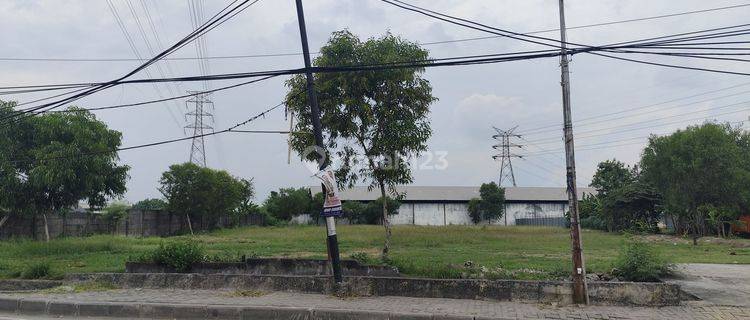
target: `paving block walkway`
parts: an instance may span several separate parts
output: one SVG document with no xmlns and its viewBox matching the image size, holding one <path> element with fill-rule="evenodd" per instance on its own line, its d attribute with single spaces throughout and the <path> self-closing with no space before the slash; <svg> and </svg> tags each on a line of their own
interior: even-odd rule
<svg viewBox="0 0 750 320">
<path fill-rule="evenodd" d="M 750 319 L 750 308 L 719 305 L 697 302 L 682 305 L 656 308 L 611 306 L 558 306 L 526 303 L 424 298 L 392 297 L 351 297 L 345 298 L 316 294 L 307 294 L 287 292 L 276 292 L 191 290 L 119 289 L 114 290 L 68 293 L 35 292 L 27 293 L 0 293 L 0 318 L 8 317 L 9 307 L 16 300 L 16 308 L 22 310 L 21 315 L 39 316 L 54 315 L 58 319 L 71 319 L 88 316 L 103 316 L 175 319 L 189 318 L 238 319 L 282 319 L 286 318 L 339 319 L 576 319 Z"/>
</svg>

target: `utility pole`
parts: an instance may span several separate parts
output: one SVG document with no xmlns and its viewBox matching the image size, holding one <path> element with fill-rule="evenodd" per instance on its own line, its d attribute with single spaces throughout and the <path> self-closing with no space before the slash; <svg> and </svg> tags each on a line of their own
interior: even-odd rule
<svg viewBox="0 0 750 320">
<path fill-rule="evenodd" d="M 561 78 L 564 124 L 563 130 L 565 143 L 567 178 L 567 193 L 569 202 L 570 222 L 570 230 L 572 246 L 572 251 L 573 271 L 572 275 L 573 283 L 573 302 L 587 305 L 589 301 L 587 290 L 586 273 L 582 248 L 578 206 L 574 146 L 572 127 L 572 121 L 570 101 L 570 88 L 569 65 L 568 55 L 566 42 L 567 42 L 564 11 L 564 0 L 559 0 L 560 31 L 561 67 Z"/>
<path fill-rule="evenodd" d="M 500 150 L 500 153 L 491 157 L 495 160 L 500 159 L 501 164 L 500 169 L 500 174 L 498 182 L 498 186 L 502 186 L 504 181 L 509 180 L 511 181 L 513 187 L 517 186 L 512 165 L 511 158 L 515 157 L 518 158 L 522 158 L 522 156 L 511 153 L 510 148 L 513 147 L 521 148 L 521 145 L 510 142 L 511 137 L 521 138 L 521 136 L 513 133 L 517 126 L 507 130 L 502 130 L 496 127 L 493 127 L 497 133 L 491 137 L 494 139 L 499 141 L 499 144 L 493 145 L 493 149 Z"/>
<path fill-rule="evenodd" d="M 314 85 L 314 80 L 312 71 L 303 9 L 302 0 L 296 0 L 296 7 L 301 38 L 305 68 L 307 94 L 311 109 L 311 119 L 316 146 L 325 151 L 320 118 L 320 111 Z M 343 282 L 338 244 L 336 231 L 335 218 L 331 216 L 326 217 L 327 241 L 328 255 L 331 260 L 335 283 L 338 284 Z M 322 170 L 327 166 L 324 154 L 319 157 L 319 169 Z M 325 184 L 322 189 L 325 195 Z"/>
</svg>

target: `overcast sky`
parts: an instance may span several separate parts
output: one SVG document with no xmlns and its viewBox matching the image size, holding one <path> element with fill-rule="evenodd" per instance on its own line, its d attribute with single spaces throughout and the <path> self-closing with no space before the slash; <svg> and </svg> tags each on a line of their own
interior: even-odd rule
<svg viewBox="0 0 750 320">
<path fill-rule="evenodd" d="M 526 146 L 518 154 L 530 154 L 524 160 L 512 159 L 518 186 L 563 186 L 564 168 L 561 134 L 562 115 L 559 64 L 556 58 L 529 61 L 477 66 L 431 68 L 425 74 L 439 100 L 431 106 L 430 118 L 434 133 L 429 142 L 430 152 L 446 154 L 447 167 L 443 170 L 415 170 L 415 185 L 471 186 L 498 179 L 499 163 L 492 160 L 493 127 L 506 128 L 517 126 L 524 139 L 515 141 Z M 587 185 L 598 162 L 613 158 L 636 164 L 649 134 L 663 134 L 710 118 L 722 121 L 747 121 L 749 80 L 745 77 L 656 67 L 580 54 L 571 63 L 573 120 L 618 113 L 575 123 L 579 185 Z M 134 54 L 106 1 L 52 1 L 0 1 L 0 58 L 135 58 Z M 348 29 L 364 39 L 390 32 L 416 42 L 453 40 L 487 35 L 396 8 L 377 0 L 305 0 L 307 27 L 313 52 L 322 46 L 333 31 Z M 259 201 L 279 187 L 308 186 L 317 183 L 297 156 L 288 165 L 286 135 L 229 133 L 206 138 L 208 166 L 229 171 L 232 175 L 255 180 Z M 262 0 L 206 36 L 208 56 L 296 53 L 301 52 L 294 0 Z M 526 32 L 559 27 L 557 0 L 411 0 L 415 4 L 513 31 Z M 604 26 L 569 30 L 569 42 L 597 45 L 746 23 L 750 6 L 735 9 Z M 565 7 L 569 27 L 741 4 L 748 1 L 728 0 L 568 0 Z M 82 62 L 0 61 L 1 86 L 104 81 L 120 76 L 138 65 L 138 61 L 110 62 Z M 185 103 L 180 101 L 132 108 L 96 112 L 97 117 L 123 133 L 123 147 L 186 136 Z M 126 199 L 132 203 L 147 197 L 159 197 L 158 178 L 169 165 L 188 161 L 190 141 L 119 153 L 122 163 L 132 166 Z M 284 79 L 279 78 L 214 94 L 215 129 L 224 129 L 280 102 L 285 94 Z M 166 85 L 129 85 L 116 87 L 75 102 L 80 107 L 93 107 L 155 99 L 202 88 L 198 82 Z M 191 31 L 188 0 L 145 0 L 162 46 L 172 44 Z M 426 46 L 433 58 L 542 49 L 510 39 L 497 38 Z M 292 56 L 210 60 L 212 74 L 302 67 L 302 56 Z M 141 57 L 151 56 L 126 0 L 112 0 Z M 746 64 L 627 56 L 633 58 L 750 72 Z M 183 76 L 199 74 L 197 60 L 182 60 L 160 65 L 166 75 Z M 243 129 L 288 130 L 282 108 Z M 154 50 L 160 49 L 149 26 L 140 0 L 131 3 Z M 733 86 L 737 87 L 630 112 L 623 111 Z M 226 6 L 227 0 L 205 0 L 207 17 Z M 172 57 L 196 57 L 192 44 L 174 53 Z M 1 98 L 25 101 L 42 96 L 24 95 Z M 439 164 L 425 156 L 419 164 Z M 150 67 L 151 76 L 160 77 L 159 69 Z M 553 32 L 540 35 L 557 38 L 560 34 Z M 213 88 L 234 82 L 214 82 Z M 135 78 L 148 76 L 140 72 Z"/>
</svg>

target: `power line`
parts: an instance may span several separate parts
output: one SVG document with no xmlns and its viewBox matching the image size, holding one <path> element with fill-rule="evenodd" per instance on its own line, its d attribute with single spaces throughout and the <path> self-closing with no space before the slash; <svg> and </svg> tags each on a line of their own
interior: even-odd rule
<svg viewBox="0 0 750 320">
<path fill-rule="evenodd" d="M 38 110 L 47 111 L 57 108 L 65 104 L 106 89 L 118 85 L 120 82 L 146 68 L 160 59 L 183 47 L 192 41 L 199 35 L 210 31 L 214 28 L 230 19 L 250 6 L 260 1 L 256 0 L 247 5 L 250 0 L 245 0 L 236 6 L 232 6 L 240 0 L 235 0 L 218 12 L 206 23 L 197 30 L 192 32 L 170 47 L 133 70 L 118 78 L 92 88 L 85 91 L 63 99 L 49 103 L 46 103 L 33 108 L 16 113 L 8 117 L 5 117 L 1 120 L 7 120 L 8 118 L 27 117 L 36 115 Z"/>
<path fill-rule="evenodd" d="M 671 100 L 667 102 L 658 103 L 636 108 L 634 108 L 602 115 L 595 117 L 589 117 L 575 122 L 576 127 L 588 126 L 600 123 L 609 122 L 615 120 L 620 120 L 665 111 L 703 103 L 750 93 L 750 90 L 731 94 L 692 102 L 664 108 L 660 108 L 656 110 L 649 111 L 632 114 L 589 122 L 588 120 L 625 113 L 631 111 L 635 111 L 665 104 L 670 102 L 674 102 L 676 100 Z M 542 127 L 528 131 L 524 131 L 524 135 L 535 135 L 548 132 L 553 132 L 562 128 L 558 125 L 549 125 L 551 126 Z M 738 104 L 727 105 L 700 110 L 698 112 L 720 109 L 737 105 Z M 680 116 L 686 114 L 679 114 L 672 117 Z M 548 128 L 552 128 L 555 127 L 554 129 L 545 129 Z M 695 97 L 696 95 L 690 96 Z"/>
<path fill-rule="evenodd" d="M 561 40 L 529 35 L 493 27 L 477 22 L 441 13 L 410 4 L 400 0 L 380 0 L 383 2 L 406 10 L 415 12 L 436 19 L 464 27 L 492 34 L 525 42 L 557 48 L 560 48 Z M 690 70 L 739 75 L 750 75 L 750 73 L 736 72 L 725 70 L 721 70 L 660 63 L 619 57 L 609 55 L 595 52 L 593 51 L 603 51 L 618 52 L 615 48 L 607 46 L 600 46 L 596 47 L 569 42 L 565 42 L 566 45 L 574 45 L 587 48 L 590 50 L 578 51 L 600 56 L 625 61 L 649 65 Z M 568 54 L 572 55 L 577 53 L 571 50 Z"/>
<path fill-rule="evenodd" d="M 699 117 L 687 119 L 642 127 L 632 128 L 600 134 L 584 136 L 580 136 L 577 138 L 581 139 L 615 134 L 659 127 L 667 125 L 683 123 L 698 120 L 709 120 L 719 116 L 734 114 L 742 112 L 750 111 L 750 108 L 743 109 L 722 113 L 704 117 Z M 658 119 L 633 123 L 624 125 L 606 128 L 584 131 L 578 133 L 578 134 L 585 133 L 589 133 L 610 130 L 614 128 L 626 128 L 636 124 L 659 121 L 669 118 L 679 117 L 680 115 L 675 116 L 665 117 Z M 544 144 L 553 143 L 557 138 L 547 138 L 545 139 L 531 140 L 538 144 Z M 743 103 L 748 103 L 747 101 Z"/>
<path fill-rule="evenodd" d="M 190 137 L 185 137 L 159 141 L 143 144 L 136 145 L 109 150 L 104 150 L 92 152 L 81 153 L 70 156 L 62 156 L 52 157 L 30 160 L 17 159 L 9 161 L 16 163 L 25 162 L 54 161 L 94 155 L 112 153 L 122 151 L 132 150 L 157 146 L 194 139 L 197 136 L 188 136 Z M 200 137 L 206 137 L 230 132 L 234 132 L 238 128 L 254 121 L 264 116 L 270 112 L 284 105 L 286 103 L 282 102 L 267 109 L 256 115 L 234 125 L 230 127 L 217 131 L 210 132 L 202 134 Z M 246 130 L 238 130 L 237 132 L 250 133 Z"/>
<path fill-rule="evenodd" d="M 727 10 L 750 6 L 750 4 L 741 4 L 729 6 L 711 8 L 645 17 L 620 20 L 568 27 L 566 29 L 571 30 L 614 25 L 619 24 L 643 21 L 660 19 L 679 16 Z M 125 58 L 40 58 L 0 57 L 0 61 L 24 61 L 47 62 L 121 62 L 146 61 L 141 59 Z M 237 55 L 190 57 L 179 57 L 167 58 L 161 59 L 167 61 L 196 60 L 202 59 L 211 60 L 236 59 L 259 58 L 293 56 L 301 55 L 301 52 L 291 52 L 287 53 L 253 54 Z M 450 40 L 444 40 L 428 42 L 420 42 L 419 44 L 424 46 L 482 40 L 501 38 L 503 36 L 495 35 L 496 36 L 475 37 Z M 559 31 L 559 28 L 555 28 L 526 32 L 522 33 L 528 35 L 539 34 Z M 320 52 L 315 52 L 311 54 L 317 54 Z"/>
</svg>

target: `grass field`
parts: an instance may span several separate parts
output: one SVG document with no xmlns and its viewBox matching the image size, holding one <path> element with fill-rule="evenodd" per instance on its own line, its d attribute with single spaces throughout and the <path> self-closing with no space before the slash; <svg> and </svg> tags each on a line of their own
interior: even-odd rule
<svg viewBox="0 0 750 320">
<path fill-rule="evenodd" d="M 408 275 L 438 277 L 455 277 L 466 261 L 470 261 L 476 266 L 499 267 L 508 272 L 505 277 L 523 279 L 549 278 L 569 272 L 570 248 L 568 230 L 563 228 L 472 226 L 430 227 L 416 226 L 395 226 L 393 235 L 392 264 Z M 0 242 L 0 278 L 18 277 L 33 264 L 48 263 L 54 275 L 79 272 L 122 272 L 127 259 L 157 247 L 161 242 L 183 240 L 191 237 L 155 238 L 132 238 L 100 235 L 86 238 L 71 238 L 54 240 L 48 243 L 36 241 L 18 240 Z M 306 226 L 285 227 L 252 227 L 221 230 L 192 237 L 211 254 L 242 255 L 265 257 L 295 257 L 326 258 L 324 227 Z M 729 263 L 750 264 L 750 239 L 732 239 L 702 238 L 698 247 L 693 247 L 688 239 L 662 235 L 641 236 L 672 262 Z M 585 230 L 583 234 L 584 247 L 587 269 L 596 272 L 608 271 L 628 236 L 624 235 Z M 348 258 L 354 253 L 363 252 L 374 258 L 378 257 L 382 245 L 383 233 L 382 226 L 338 226 L 342 258 Z"/>
</svg>

